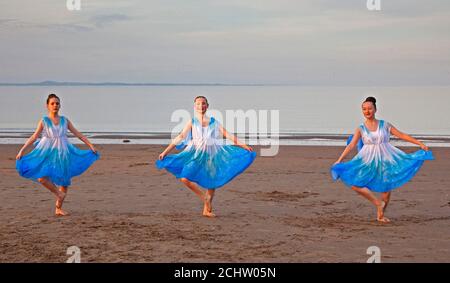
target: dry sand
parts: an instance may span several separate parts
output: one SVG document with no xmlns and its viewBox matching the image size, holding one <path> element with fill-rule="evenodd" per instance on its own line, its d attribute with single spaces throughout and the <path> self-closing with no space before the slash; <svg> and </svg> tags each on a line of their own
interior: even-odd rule
<svg viewBox="0 0 450 283">
<path fill-rule="evenodd" d="M 389 224 L 380 224 L 375 221 L 375 207 L 339 182 L 332 182 L 328 167 L 337 159 L 343 147 L 284 146 L 276 157 L 258 157 L 247 171 L 217 191 L 213 206 L 218 218 L 212 219 L 201 217 L 202 205 L 196 196 L 170 174 L 156 169 L 153 163 L 164 146 L 128 145 L 97 145 L 102 157 L 84 174 L 74 179 L 64 206 L 72 215 L 67 217 L 53 217 L 54 198 L 48 191 L 37 184 L 20 177 L 15 170 L 15 157 L 20 145 L 0 145 L 0 262 L 64 262 L 70 257 L 65 253 L 68 247 L 74 245 L 81 248 L 81 262 L 364 262 L 370 257 L 366 253 L 367 248 L 374 245 L 381 248 L 381 262 L 450 262 L 450 148 L 433 148 L 436 160 L 426 162 L 413 181 L 394 192 L 386 214 L 393 222 Z"/>
</svg>

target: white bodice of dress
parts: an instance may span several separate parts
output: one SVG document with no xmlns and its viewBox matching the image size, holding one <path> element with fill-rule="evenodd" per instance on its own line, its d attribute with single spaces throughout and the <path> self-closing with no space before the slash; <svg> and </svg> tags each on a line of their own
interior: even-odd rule
<svg viewBox="0 0 450 283">
<path fill-rule="evenodd" d="M 218 126 L 218 122 L 212 117 L 208 126 L 202 126 L 200 122 L 195 118 L 193 118 L 192 123 L 192 131 L 191 129 L 192 137 L 192 145 L 197 149 L 201 149 L 205 150 L 208 148 L 214 147 L 222 144 L 222 140 L 220 137 L 220 131 Z"/>
<path fill-rule="evenodd" d="M 360 125 L 360 129 L 362 137 L 363 144 L 366 145 L 377 145 L 385 143 L 389 143 L 390 139 L 390 125 L 384 121 L 383 120 L 379 120 L 378 127 L 376 131 L 369 131 L 369 129 L 363 124 Z"/>
<path fill-rule="evenodd" d="M 54 125 L 50 118 L 46 116 L 43 118 L 44 128 L 42 132 L 42 138 L 55 139 L 62 139 L 67 138 L 67 120 L 62 116 L 60 117 L 60 121 L 58 125 Z"/>
</svg>

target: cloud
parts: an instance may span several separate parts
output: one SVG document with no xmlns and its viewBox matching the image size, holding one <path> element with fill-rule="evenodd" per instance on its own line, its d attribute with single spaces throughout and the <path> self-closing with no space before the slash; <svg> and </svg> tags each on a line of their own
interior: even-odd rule
<svg viewBox="0 0 450 283">
<path fill-rule="evenodd" d="M 5 24 L 5 25 L 7 24 L 15 21 L 15 19 L 0 19 L 0 26 Z"/>
<path fill-rule="evenodd" d="M 93 27 L 84 24 L 68 23 L 37 23 L 19 20 L 17 19 L 0 19 L 0 29 L 4 28 L 4 30 L 8 30 L 13 29 L 13 30 L 24 29 L 28 30 L 29 29 L 40 29 L 53 31 L 70 32 L 81 32 L 92 31 Z"/>
<path fill-rule="evenodd" d="M 416 0 L 382 0 L 382 10 L 378 12 L 368 11 L 366 7 L 367 0 L 349 0 L 343 1 L 321 0 L 308 1 L 288 0 L 124 0 L 110 1 L 106 0 L 82 1 L 82 9 L 78 12 L 71 12 L 66 9 L 64 1 L 40 0 L 39 4 L 25 5 L 26 0 L 5 1 L 2 7 L 0 22 L 0 36 L 3 40 L 0 49 L 0 61 L 9 68 L 0 69 L 0 77 L 11 79 L 38 77 L 43 80 L 70 77 L 74 80 L 120 80 L 124 77 L 130 77 L 133 81 L 153 79 L 167 81 L 218 81 L 222 80 L 257 81 L 295 81 L 301 78 L 318 83 L 332 79 L 336 82 L 340 79 L 346 82 L 359 81 L 366 72 L 374 70 L 392 81 L 396 78 L 408 82 L 409 78 L 427 73 L 427 77 L 421 76 L 424 83 L 433 77 L 448 81 L 448 61 L 450 57 L 450 39 L 447 28 L 450 24 L 450 0 L 430 0 L 425 2 Z M 40 68 L 43 64 L 49 66 L 45 75 Z"/>
<path fill-rule="evenodd" d="M 106 14 L 104 15 L 97 15 L 90 18 L 90 22 L 97 27 L 103 27 L 110 24 L 117 22 L 129 21 L 132 18 L 124 14 Z"/>
<path fill-rule="evenodd" d="M 102 15 L 96 15 L 91 17 L 87 20 L 81 20 L 69 22 L 60 21 L 56 22 L 47 22 L 47 23 L 27 21 L 16 19 L 0 19 L 0 28 L 27 29 L 47 29 L 65 32 L 85 32 L 92 31 L 96 28 L 103 28 L 109 25 L 113 24 L 117 22 L 122 22 L 131 20 L 131 17 L 123 14 L 106 14 Z"/>
<path fill-rule="evenodd" d="M 53 29 L 58 31 L 67 32 L 86 32 L 91 31 L 94 29 L 92 27 L 84 25 L 78 24 L 74 24 L 69 23 L 65 24 L 51 24 L 43 26 L 43 27 Z"/>
</svg>

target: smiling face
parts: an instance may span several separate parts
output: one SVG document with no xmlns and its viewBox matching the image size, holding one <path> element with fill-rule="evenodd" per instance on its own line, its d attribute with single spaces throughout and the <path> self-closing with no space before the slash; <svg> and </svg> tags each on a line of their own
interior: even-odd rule
<svg viewBox="0 0 450 283">
<path fill-rule="evenodd" d="M 202 97 L 198 97 L 200 98 L 195 99 L 194 104 L 195 111 L 200 114 L 205 114 L 208 108 L 208 103 L 206 99 Z"/>
<path fill-rule="evenodd" d="M 376 111 L 376 109 L 373 103 L 371 102 L 364 102 L 362 105 L 362 112 L 365 118 L 368 119 L 374 119 Z"/>
<path fill-rule="evenodd" d="M 50 98 L 47 104 L 47 108 L 49 112 L 56 114 L 57 114 L 60 108 L 60 102 L 58 98 Z"/>
</svg>

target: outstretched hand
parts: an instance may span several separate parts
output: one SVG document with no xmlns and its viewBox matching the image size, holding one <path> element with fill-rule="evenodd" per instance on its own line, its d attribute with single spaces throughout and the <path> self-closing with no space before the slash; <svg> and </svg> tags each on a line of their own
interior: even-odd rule
<svg viewBox="0 0 450 283">
<path fill-rule="evenodd" d="M 88 146 L 90 147 L 91 151 L 94 151 L 92 152 L 97 153 L 97 151 L 93 145 Z"/>
<path fill-rule="evenodd" d="M 21 151 L 20 150 L 16 157 L 16 160 L 22 159 L 20 158 L 23 156 L 23 152 Z"/>
<path fill-rule="evenodd" d="M 244 144 L 245 145 L 240 146 L 243 148 L 249 151 L 253 151 L 254 150 L 250 147 Z"/>
<path fill-rule="evenodd" d="M 426 145 L 422 144 L 420 145 L 421 149 L 422 149 L 426 151 L 430 150 L 429 149 Z"/>
<path fill-rule="evenodd" d="M 166 155 L 164 152 L 159 155 L 159 160 L 163 160 Z"/>
</svg>

